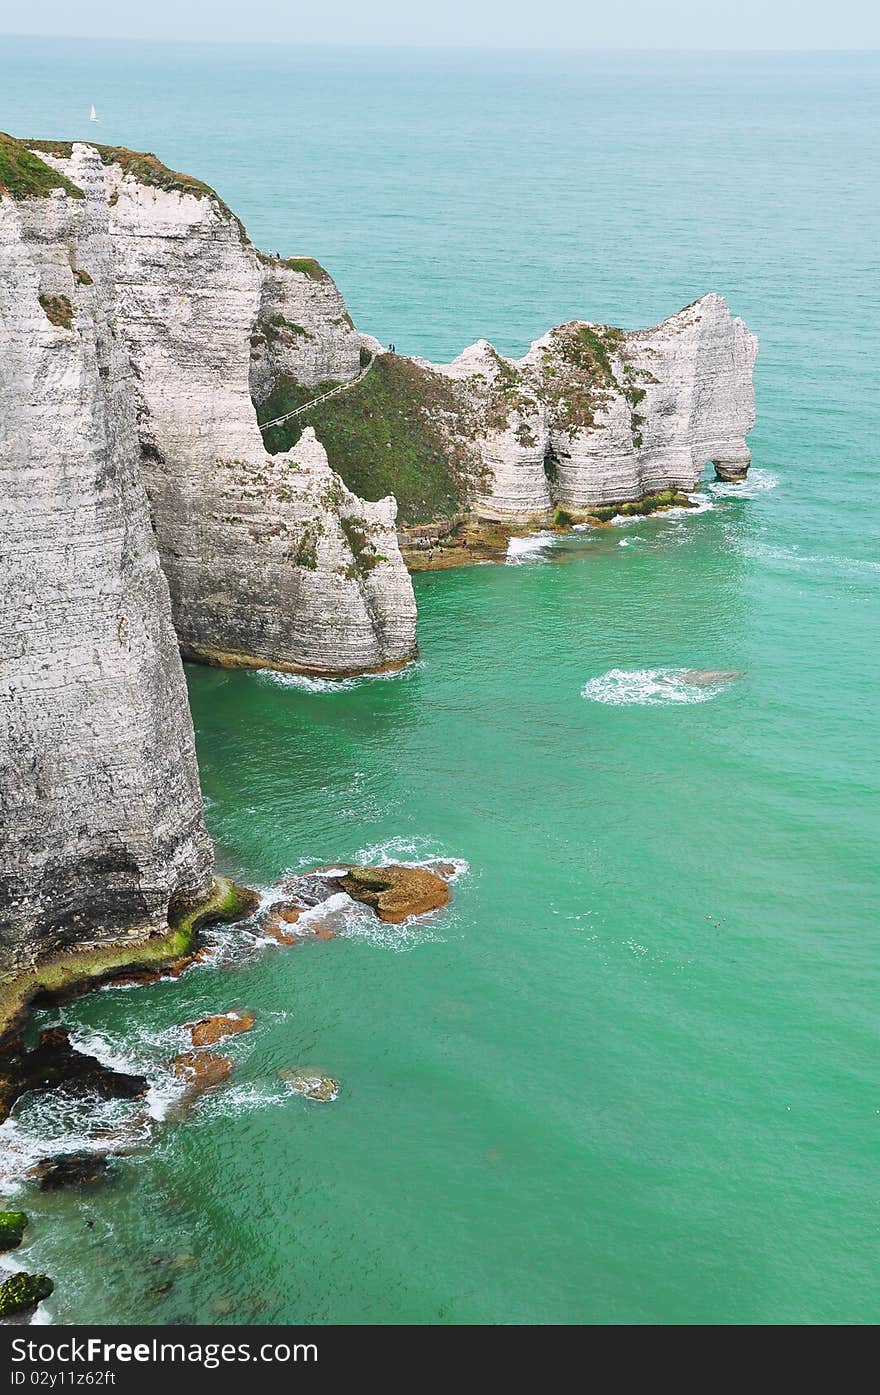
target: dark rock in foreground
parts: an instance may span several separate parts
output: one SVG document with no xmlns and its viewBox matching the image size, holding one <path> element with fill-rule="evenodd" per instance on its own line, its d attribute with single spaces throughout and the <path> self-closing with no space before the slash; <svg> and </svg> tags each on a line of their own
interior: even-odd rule
<svg viewBox="0 0 880 1395">
<path fill-rule="evenodd" d="M 145 1097 L 148 1085 L 146 1077 L 117 1071 L 102 1064 L 97 1058 L 81 1052 L 71 1046 L 68 1033 L 60 1028 L 43 1032 L 36 1047 L 30 1051 L 15 1050 L 0 1061 L 0 1119 L 4 1119 L 18 1098 L 28 1092 L 57 1089 L 73 1097 L 94 1096 L 101 1099 L 136 1099 Z"/>
<path fill-rule="evenodd" d="M 33 1310 L 39 1302 L 50 1296 L 54 1288 L 53 1282 L 44 1274 L 33 1275 L 21 1272 L 13 1275 L 0 1285 L 0 1318 L 6 1318 Z"/>
<path fill-rule="evenodd" d="M 27 1176 L 37 1181 L 41 1191 L 51 1191 L 70 1186 L 90 1185 L 103 1180 L 108 1168 L 107 1155 L 95 1152 L 83 1151 L 43 1160 L 28 1171 Z"/>
</svg>

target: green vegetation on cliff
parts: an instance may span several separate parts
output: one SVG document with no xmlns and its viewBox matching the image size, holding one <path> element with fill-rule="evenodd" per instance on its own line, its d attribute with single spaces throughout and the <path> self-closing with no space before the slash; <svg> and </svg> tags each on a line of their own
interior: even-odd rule
<svg viewBox="0 0 880 1395">
<path fill-rule="evenodd" d="M 113 942 L 84 949 L 69 949 L 37 963 L 34 967 L 0 977 L 0 1040 L 13 1025 L 32 999 L 41 994 L 58 997 L 129 970 L 161 969 L 180 961 L 192 952 L 198 931 L 207 924 L 238 920 L 255 911 L 260 901 L 256 894 L 222 877 L 217 877 L 208 896 L 200 901 L 169 907 L 169 930 L 143 939 Z"/>
<path fill-rule="evenodd" d="M 208 197 L 214 201 L 223 214 L 236 223 L 244 234 L 244 227 L 212 187 L 192 176 L 169 168 L 154 153 L 133 151 L 125 147 L 110 146 L 87 142 L 98 151 L 102 163 L 107 166 L 115 164 L 141 184 L 171 192 L 190 194 L 198 198 Z M 72 156 L 72 141 L 32 140 L 16 144 L 68 159 Z M 66 188 L 77 197 L 83 197 L 82 191 L 53 171 L 54 183 Z M 38 164 L 44 164 L 34 156 Z"/>
<path fill-rule="evenodd" d="M 53 326 L 67 330 L 72 329 L 73 308 L 68 297 L 61 295 L 40 294 L 39 302 L 48 319 Z"/>
<path fill-rule="evenodd" d="M 265 431 L 266 448 L 273 453 L 292 450 L 305 426 L 312 426 L 328 453 L 329 462 L 352 491 L 370 502 L 394 493 L 399 505 L 398 523 L 406 525 L 452 515 L 462 508 L 464 463 L 443 432 L 440 421 L 457 416 L 459 409 L 450 382 L 411 361 L 391 354 L 378 355 L 371 370 L 357 386 L 279 426 Z M 309 388 L 284 378 L 258 412 L 261 422 L 278 417 L 335 386 L 332 382 Z"/>
<path fill-rule="evenodd" d="M 57 172 L 30 149 L 27 144 L 5 133 L 0 132 L 0 194 L 7 194 L 17 200 L 35 197 L 46 197 L 59 188 L 73 198 L 82 200 L 84 192 L 63 175 Z"/>
</svg>

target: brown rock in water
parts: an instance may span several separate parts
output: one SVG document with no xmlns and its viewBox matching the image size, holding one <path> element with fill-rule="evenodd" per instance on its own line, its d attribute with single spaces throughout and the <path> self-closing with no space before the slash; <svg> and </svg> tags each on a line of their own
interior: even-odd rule
<svg viewBox="0 0 880 1395">
<path fill-rule="evenodd" d="M 97 1058 L 77 1050 L 70 1044 L 68 1031 L 52 1029 L 42 1033 L 36 1047 L 30 1051 L 16 1050 L 6 1055 L 0 1064 L 0 1120 L 5 1118 L 15 1101 L 26 1092 L 56 1089 L 75 1097 L 94 1095 L 102 1099 L 134 1099 L 146 1096 L 148 1083 L 146 1077 L 117 1071 L 102 1064 Z"/>
<path fill-rule="evenodd" d="M 291 945 L 299 942 L 299 937 L 291 933 L 285 928 L 286 922 L 282 921 L 280 917 L 274 916 L 262 922 L 261 928 L 264 933 L 274 939 L 280 944 Z"/>
<path fill-rule="evenodd" d="M 102 1180 L 107 1172 L 108 1162 L 106 1154 L 86 1151 L 81 1151 L 72 1154 L 62 1155 L 40 1161 L 26 1173 L 27 1177 L 36 1180 L 41 1191 L 58 1190 L 65 1187 L 94 1184 Z"/>
<path fill-rule="evenodd" d="M 251 1014 L 226 1013 L 209 1016 L 193 1024 L 189 1024 L 192 1043 L 197 1047 L 212 1045 L 223 1038 L 251 1030 L 255 1020 Z"/>
<path fill-rule="evenodd" d="M 380 919 L 387 923 L 397 924 L 413 916 L 422 915 L 445 906 L 450 901 L 450 891 L 446 881 L 426 869 L 391 865 L 384 867 L 352 868 L 338 883 L 340 888 L 353 898 L 375 909 Z"/>
<path fill-rule="evenodd" d="M 305 907 L 294 901 L 280 901 L 268 906 L 266 914 L 271 917 L 273 916 L 287 923 L 293 924 L 298 920 Z"/>
<path fill-rule="evenodd" d="M 298 936 L 291 933 L 289 927 L 297 922 L 305 907 L 294 901 L 279 901 L 268 907 L 264 917 L 261 922 L 261 929 L 267 934 L 282 944 L 290 945 L 298 942 Z"/>
<path fill-rule="evenodd" d="M 214 1053 L 190 1051 L 178 1055 L 172 1062 L 172 1068 L 177 1076 L 187 1081 L 191 1087 L 191 1094 L 194 1096 L 221 1083 L 232 1073 L 234 1065 L 232 1059 L 220 1056 Z"/>
</svg>

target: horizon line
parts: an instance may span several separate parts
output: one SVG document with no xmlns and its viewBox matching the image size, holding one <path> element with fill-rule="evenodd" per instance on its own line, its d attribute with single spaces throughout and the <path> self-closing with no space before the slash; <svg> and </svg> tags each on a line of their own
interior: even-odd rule
<svg viewBox="0 0 880 1395">
<path fill-rule="evenodd" d="M 880 53 L 880 45 L 856 47 L 819 45 L 804 47 L 773 46 L 753 47 L 692 46 L 634 46 L 621 44 L 585 45 L 576 44 L 538 45 L 527 43 L 494 44 L 489 42 L 447 42 L 439 43 L 412 41 L 396 43 L 389 41 L 374 42 L 366 40 L 343 42 L 321 39 L 306 40 L 285 38 L 259 39 L 128 35 L 116 34 L 39 34 L 2 30 L 0 39 L 21 39 L 42 42 L 118 43 L 204 46 L 208 47 L 293 48 L 370 51 L 469 52 L 526 53 L 708 54 L 760 55 L 765 54 L 829 54 L 874 55 Z"/>
</svg>

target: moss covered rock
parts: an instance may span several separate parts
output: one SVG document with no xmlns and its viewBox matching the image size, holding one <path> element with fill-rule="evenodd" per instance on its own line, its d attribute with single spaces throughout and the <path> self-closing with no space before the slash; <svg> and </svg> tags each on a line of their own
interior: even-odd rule
<svg viewBox="0 0 880 1395">
<path fill-rule="evenodd" d="M 40 1274 L 33 1275 L 21 1272 L 13 1275 L 0 1285 L 0 1317 L 5 1317 L 22 1312 L 34 1307 L 42 1300 L 49 1297 L 54 1289 L 54 1284 L 46 1275 Z"/>
<path fill-rule="evenodd" d="M 27 1225 L 27 1217 L 25 1213 L 13 1211 L 1 1211 L 0 1216 L 0 1252 L 4 1252 L 18 1247 L 22 1242 L 24 1231 Z"/>
</svg>

